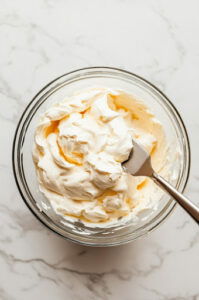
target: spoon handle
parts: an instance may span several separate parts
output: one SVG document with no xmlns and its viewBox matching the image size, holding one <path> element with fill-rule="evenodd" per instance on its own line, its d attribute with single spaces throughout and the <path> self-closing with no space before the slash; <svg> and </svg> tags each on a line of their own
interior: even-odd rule
<svg viewBox="0 0 199 300">
<path fill-rule="evenodd" d="M 176 200 L 189 214 L 197 223 L 198 225 L 199 223 L 199 208 L 195 205 L 187 198 L 179 192 L 169 183 L 163 178 L 161 176 L 154 172 L 151 177 L 154 181 L 156 183 L 164 190 Z"/>
</svg>

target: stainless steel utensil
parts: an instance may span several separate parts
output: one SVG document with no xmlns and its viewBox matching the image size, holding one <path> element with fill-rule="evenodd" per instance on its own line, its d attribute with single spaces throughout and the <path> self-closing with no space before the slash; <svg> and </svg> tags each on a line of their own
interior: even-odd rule
<svg viewBox="0 0 199 300">
<path fill-rule="evenodd" d="M 152 166 L 151 164 L 151 160 L 150 156 L 138 143 L 133 140 L 133 147 L 130 153 L 128 160 L 127 160 L 122 164 L 125 171 L 135 176 L 147 176 L 149 177 L 164 190 L 177 201 L 198 224 L 199 224 L 199 208 L 195 205 L 187 198 L 179 192 L 169 183 L 163 178 L 154 171 Z"/>
</svg>

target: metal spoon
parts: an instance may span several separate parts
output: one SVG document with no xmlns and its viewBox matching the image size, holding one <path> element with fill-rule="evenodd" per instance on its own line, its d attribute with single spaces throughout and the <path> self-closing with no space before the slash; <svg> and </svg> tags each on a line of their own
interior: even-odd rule
<svg viewBox="0 0 199 300">
<path fill-rule="evenodd" d="M 154 171 L 151 164 L 151 160 L 150 156 L 138 143 L 133 140 L 133 147 L 130 153 L 128 160 L 124 161 L 122 165 L 126 172 L 130 173 L 131 175 L 140 176 L 147 176 L 149 177 L 164 190 L 177 201 L 198 224 L 199 224 L 199 208 L 195 205 L 188 199 L 179 192 L 169 183 L 163 178 Z"/>
</svg>

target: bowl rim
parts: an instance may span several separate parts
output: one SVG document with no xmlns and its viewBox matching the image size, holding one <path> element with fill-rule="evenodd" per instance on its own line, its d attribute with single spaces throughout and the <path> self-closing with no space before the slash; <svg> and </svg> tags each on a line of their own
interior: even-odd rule
<svg viewBox="0 0 199 300">
<path fill-rule="evenodd" d="M 186 141 L 188 162 L 187 163 L 187 172 L 182 189 L 182 193 L 185 189 L 189 179 L 191 164 L 191 151 L 189 138 L 187 130 L 183 120 L 180 114 L 177 109 L 172 102 L 161 90 L 148 80 L 137 74 L 120 68 L 105 66 L 94 66 L 92 67 L 88 67 L 76 69 L 63 74 L 57 77 L 48 83 L 35 94 L 35 95 L 25 108 L 18 121 L 15 131 L 12 146 L 12 167 L 15 180 L 18 190 L 24 202 L 29 209 L 36 218 L 47 228 L 58 235 L 65 239 L 81 245 L 87 246 L 98 247 L 104 247 L 115 246 L 125 244 L 143 237 L 147 234 L 147 232 L 143 233 L 136 237 L 132 238 L 131 235 L 127 240 L 114 241 L 110 243 L 103 242 L 103 244 L 100 244 L 87 241 L 82 241 L 63 235 L 51 227 L 38 215 L 37 215 L 28 202 L 25 197 L 20 186 L 15 165 L 15 153 L 17 137 L 19 130 L 21 124 L 25 114 L 38 96 L 50 86 L 55 82 L 64 77 L 69 75 L 83 71 L 91 71 L 95 70 L 108 71 L 117 71 L 124 74 L 132 76 L 142 81 L 146 84 L 151 87 L 155 90 L 164 98 L 168 105 L 173 111 L 177 117 L 179 124 L 182 127 L 183 135 Z M 172 213 L 177 203 L 173 199 L 173 204 L 168 210 L 161 220 L 160 218 L 152 227 L 147 230 L 150 232 L 157 228 L 160 224 L 164 222 L 168 216 Z"/>
</svg>

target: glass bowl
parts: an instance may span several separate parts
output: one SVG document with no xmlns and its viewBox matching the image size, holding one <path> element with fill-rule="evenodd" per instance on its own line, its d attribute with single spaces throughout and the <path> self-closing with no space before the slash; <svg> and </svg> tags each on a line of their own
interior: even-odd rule
<svg viewBox="0 0 199 300">
<path fill-rule="evenodd" d="M 175 187 L 182 193 L 188 180 L 190 165 L 190 149 L 189 142 L 186 130 L 182 120 L 178 112 L 168 98 L 153 85 L 141 77 L 126 71 L 114 68 L 102 67 L 94 67 L 92 68 L 85 68 L 68 73 L 54 80 L 47 85 L 34 97 L 25 110 L 18 124 L 15 135 L 13 145 L 13 167 L 15 179 L 20 193 L 25 203 L 36 217 L 46 226 L 54 232 L 69 240 L 85 245 L 92 246 L 110 246 L 122 244 L 136 239 L 148 233 L 159 225 L 171 212 L 175 206 L 175 202 L 166 194 L 162 197 L 158 208 L 150 218 L 136 226 L 129 222 L 121 226 L 103 229 L 104 228 L 89 228 L 79 222 L 71 223 L 55 213 L 47 199 L 42 194 L 39 190 L 34 164 L 32 158 L 32 150 L 35 128 L 38 122 L 39 116 L 53 103 L 63 99 L 66 95 L 70 95 L 75 91 L 95 86 L 123 89 L 133 95 L 138 99 L 143 100 L 152 110 L 164 126 L 166 133 L 168 142 L 174 144 L 173 149 L 179 148 L 181 154 L 176 173 Z"/>
</svg>

